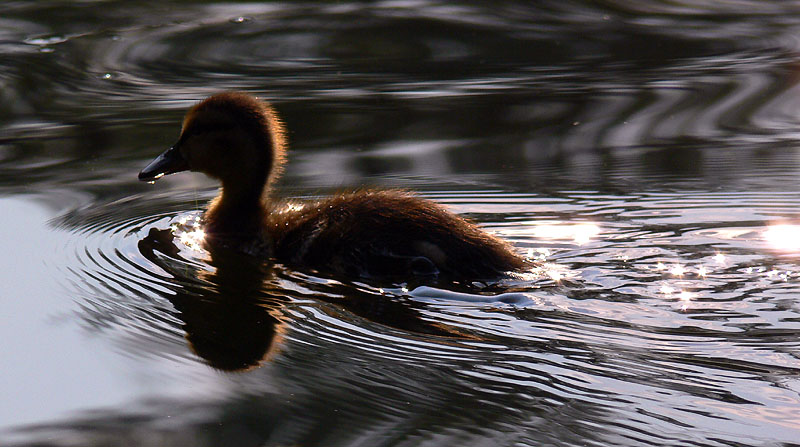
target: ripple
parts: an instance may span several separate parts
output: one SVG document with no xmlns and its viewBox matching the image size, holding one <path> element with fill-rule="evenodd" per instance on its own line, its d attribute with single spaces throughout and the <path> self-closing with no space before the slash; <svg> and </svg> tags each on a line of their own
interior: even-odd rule
<svg viewBox="0 0 800 447">
<path fill-rule="evenodd" d="M 32 51 L 0 64 L 9 120 L 4 120 L 2 141 L 38 140 L 21 151 L 24 157 L 59 155 L 68 161 L 111 152 L 112 158 L 132 161 L 144 148 L 135 146 L 147 133 L 154 146 L 170 144 L 157 124 L 177 121 L 182 110 L 214 90 L 244 89 L 276 101 L 289 123 L 298 122 L 298 146 L 322 157 L 327 149 L 336 154 L 328 163 L 338 163 L 327 176 L 317 176 L 319 161 L 297 164 L 327 186 L 373 173 L 376 157 L 409 174 L 440 178 L 443 170 L 456 179 L 468 168 L 488 164 L 487 148 L 506 147 L 503 157 L 491 158 L 492 166 L 541 166 L 575 178 L 624 184 L 633 177 L 658 184 L 665 177 L 697 186 L 697 181 L 731 184 L 758 180 L 742 175 L 742 157 L 763 168 L 760 188 L 793 176 L 785 170 L 793 164 L 797 104 L 794 48 L 784 42 L 799 25 L 772 2 L 752 7 L 762 13 L 741 15 L 740 5 L 717 8 L 707 4 L 675 7 L 658 1 L 636 6 L 607 2 L 597 5 L 574 1 L 562 6 L 504 5 L 489 11 L 483 6 L 441 5 L 429 2 L 319 5 L 201 5 L 188 11 L 159 7 L 110 2 L 102 12 L 65 7 L 65 17 L 90 16 L 73 22 L 53 23 L 36 19 L 36 12 L 51 12 L 51 7 L 11 7 L 6 40 Z M 559 179 L 531 174 L 524 177 L 550 185 Z M 107 125 L 124 116 L 124 136 Z M 45 138 L 70 139 L 69 144 L 41 144 Z M 342 160 L 354 147 L 364 154 Z M 413 155 L 420 147 L 427 152 L 422 161 Z M 606 170 L 588 169 L 602 159 Z M 86 25 L 94 20 L 106 24 L 102 29 Z M 718 9 L 726 11 L 723 19 L 712 14 Z M 644 45 L 634 52 L 625 45 Z M 766 150 L 776 144 L 786 150 Z"/>
<path fill-rule="evenodd" d="M 348 3 L 333 5 L 207 5 L 180 12 L 164 8 L 143 15 L 139 7 L 113 2 L 103 14 L 110 27 L 97 32 L 84 27 L 45 30 L 32 24 L 18 27 L 29 32 L 19 38 L 36 46 L 57 44 L 59 53 L 82 58 L 88 66 L 85 73 L 70 73 L 70 64 L 60 78 L 83 95 L 107 102 L 110 94 L 123 102 L 149 100 L 179 108 L 211 91 L 202 85 L 215 84 L 213 90 L 237 88 L 261 91 L 268 77 L 272 99 L 290 98 L 294 100 L 349 89 L 372 95 L 388 93 L 404 98 L 457 97 L 470 94 L 492 95 L 533 87 L 556 88 L 562 78 L 564 90 L 574 92 L 577 85 L 595 84 L 599 90 L 609 92 L 616 90 L 604 80 L 623 77 L 618 86 L 642 85 L 637 101 L 646 101 L 648 91 L 667 95 L 677 87 L 686 93 L 675 107 L 701 107 L 708 99 L 719 98 L 720 106 L 701 116 L 711 119 L 744 110 L 741 103 L 777 94 L 757 72 L 765 64 L 781 65 L 786 50 L 771 51 L 776 57 L 764 56 L 764 43 L 752 37 L 783 32 L 789 35 L 795 23 L 787 22 L 771 2 L 758 17 L 764 28 L 738 22 L 712 26 L 685 26 L 687 21 L 707 22 L 713 16 L 688 16 L 680 8 L 664 13 L 662 2 L 648 2 L 646 7 L 632 8 L 614 4 L 613 18 L 577 1 L 561 8 L 543 7 L 520 8 L 511 4 L 488 13 L 484 7 L 460 5 L 447 6 L 424 2 L 413 4 L 379 3 L 370 7 Z M 633 36 L 626 40 L 646 45 L 655 39 L 635 39 L 654 33 L 659 43 L 685 39 L 702 51 L 709 40 L 739 50 L 742 34 L 755 47 L 735 58 L 728 54 L 709 66 L 708 57 L 697 61 L 699 70 L 691 70 L 690 56 L 678 55 L 682 62 L 675 67 L 677 86 L 657 85 L 654 76 L 642 83 L 629 78 L 626 70 L 614 70 L 595 79 L 565 79 L 564 64 L 587 52 L 585 47 L 600 46 L 599 55 L 633 57 L 615 50 L 613 40 L 594 42 L 571 31 L 576 26 L 586 29 L 602 27 L 603 34 Z M 405 71 L 406 60 L 415 60 L 429 67 L 424 71 L 446 73 L 438 83 L 435 76 L 422 85 L 418 74 Z M 713 88 L 713 78 L 735 66 L 745 73 L 739 82 L 723 84 L 728 93 Z M 649 8 L 669 25 L 624 16 L 632 12 L 641 13 Z M 487 72 L 487 66 L 470 62 L 490 54 L 499 70 Z M 559 58 L 555 46 L 562 41 L 577 41 Z M 364 70 L 378 58 L 382 69 L 371 77 Z M 677 24 L 683 25 L 679 39 L 663 33 Z M 122 26 L 119 17 L 139 17 L 135 25 Z M 694 121 L 691 109 L 680 115 L 695 126 L 707 127 Z M 401 41 L 390 37 L 410 29 L 417 31 Z M 645 111 L 629 120 L 639 123 L 656 110 Z M 552 18 L 548 27 L 530 19 L 543 16 Z M 519 50 L 526 54 L 527 67 L 518 66 Z M 458 36 L 479 32 L 482 38 L 466 40 Z M 674 115 L 674 110 L 666 110 L 651 119 Z M 534 65 L 549 68 L 532 74 L 529 67 Z M 701 102 L 694 95 L 698 90 L 708 92 Z M 18 8 L 15 13 L 23 17 L 32 12 Z M 49 57 L 47 64 L 61 63 L 59 58 Z M 363 89 L 365 78 L 370 80 L 371 88 Z M 457 60 L 459 70 L 447 69 Z M 575 14 L 574 7 L 587 14 Z M 713 36 L 704 35 L 713 28 Z"/>
<path fill-rule="evenodd" d="M 73 234 L 64 240 L 66 244 L 59 250 L 60 256 L 48 261 L 60 274 L 63 285 L 79 306 L 86 329 L 92 332 L 111 332 L 122 350 L 130 352 L 131 346 L 140 355 L 149 356 L 154 354 L 168 358 L 186 358 L 181 326 L 183 322 L 175 311 L 171 299 L 181 288 L 202 287 L 203 282 L 197 278 L 198 273 L 209 268 L 198 258 L 191 257 L 189 248 L 185 247 L 170 257 L 163 254 L 148 258 L 149 252 L 140 250 L 141 241 L 151 229 L 167 227 L 182 214 L 168 213 L 144 215 L 140 211 L 148 205 L 136 196 L 99 205 L 76 209 L 51 222 L 55 227 Z"/>
<path fill-rule="evenodd" d="M 776 215 L 789 216 L 797 206 L 795 194 L 657 192 L 621 195 L 588 191 L 563 191 L 551 197 L 486 190 L 473 193 L 457 190 L 429 194 L 525 246 L 540 248 L 542 259 L 575 272 L 570 281 L 518 281 L 465 290 L 446 290 L 427 286 L 383 288 L 326 277 L 203 251 L 181 243 L 169 229 L 191 224 L 197 215 L 190 196 L 168 194 L 120 199 L 74 209 L 51 222 L 56 229 L 72 233 L 50 265 L 60 271 L 86 332 L 111 340 L 126 357 L 157 359 L 178 366 L 201 364 L 237 374 L 220 376 L 237 398 L 143 404 L 144 417 L 136 427 L 153 427 L 178 405 L 185 414 L 203 413 L 199 420 L 231 420 L 242 411 L 273 415 L 288 431 L 286 442 L 301 442 L 318 428 L 339 439 L 399 432 L 434 439 L 446 428 L 482 420 L 478 438 L 509 437 L 521 442 L 538 439 L 579 444 L 588 440 L 601 444 L 632 436 L 645 445 L 661 445 L 680 439 L 704 440 L 703 427 L 716 426 L 713 435 L 729 442 L 752 438 L 739 427 L 752 417 L 772 429 L 775 437 L 788 440 L 797 427 L 791 416 L 796 390 L 773 386 L 797 376 L 797 341 L 792 337 L 800 310 L 792 299 L 800 284 L 800 269 L 793 258 L 782 258 L 767 247 L 766 226 Z M 565 229 L 589 217 L 603 230 L 581 245 L 569 233 L 543 239 L 536 224 L 566 223 Z M 107 416 L 87 417 L 82 426 L 110 424 L 120 430 Z M 328 427 L 331 416 L 350 421 L 338 428 Z M 176 422 L 178 431 L 196 428 L 193 421 Z M 57 430 L 64 440 L 70 436 L 71 426 Z M 641 427 L 659 428 L 642 436 Z"/>
</svg>

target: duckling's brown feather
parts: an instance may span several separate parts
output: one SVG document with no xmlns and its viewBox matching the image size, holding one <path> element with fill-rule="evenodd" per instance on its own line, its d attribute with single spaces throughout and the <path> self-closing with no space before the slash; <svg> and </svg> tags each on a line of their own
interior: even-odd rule
<svg viewBox="0 0 800 447">
<path fill-rule="evenodd" d="M 184 119 L 182 133 L 190 133 L 196 129 L 201 130 L 214 127 L 215 123 L 202 117 L 212 111 L 215 115 L 227 115 L 233 121 L 242 126 L 250 137 L 272 157 L 265 167 L 267 176 L 267 186 L 281 175 L 286 158 L 286 132 L 282 122 L 272 107 L 267 103 L 247 94 L 236 92 L 224 92 L 210 97 L 191 108 Z"/>
<path fill-rule="evenodd" d="M 483 279 L 524 267 L 525 261 L 513 252 L 507 243 L 481 230 L 473 224 L 449 212 L 439 205 L 402 191 L 368 190 L 334 196 L 294 212 L 272 213 L 268 216 L 268 228 L 274 243 L 275 257 L 321 270 L 332 270 L 359 276 L 385 276 L 400 277 L 428 271 L 450 278 L 455 277 Z"/>
</svg>

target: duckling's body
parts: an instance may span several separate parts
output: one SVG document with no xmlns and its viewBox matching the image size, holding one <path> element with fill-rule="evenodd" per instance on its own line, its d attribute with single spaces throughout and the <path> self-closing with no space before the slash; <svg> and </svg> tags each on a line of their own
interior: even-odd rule
<svg viewBox="0 0 800 447">
<path fill-rule="evenodd" d="M 270 195 L 270 186 L 280 172 L 284 157 L 284 131 L 276 115 L 268 105 L 250 96 L 237 93 L 222 93 L 211 97 L 190 109 L 186 116 L 179 142 L 146 167 L 139 175 L 140 180 L 152 180 L 166 174 L 188 170 L 203 172 L 222 181 L 222 193 L 211 202 L 203 218 L 207 244 L 227 246 L 289 264 L 348 276 L 406 278 L 412 275 L 430 275 L 449 280 L 460 281 L 494 278 L 505 272 L 522 269 L 527 262 L 512 251 L 508 244 L 430 201 L 419 198 L 407 192 L 391 190 L 363 190 L 334 196 L 317 202 L 301 203 L 274 201 Z"/>
<path fill-rule="evenodd" d="M 497 276 L 501 272 L 519 269 L 522 265 L 521 259 L 508 249 L 506 244 L 432 202 L 398 191 L 361 191 L 340 195 L 300 207 L 296 205 L 288 207 L 288 211 L 271 213 L 268 218 L 268 230 L 273 241 L 276 258 L 298 265 L 304 265 L 320 270 L 329 270 L 351 276 L 439 275 L 448 278 L 470 278 L 477 279 Z"/>
</svg>

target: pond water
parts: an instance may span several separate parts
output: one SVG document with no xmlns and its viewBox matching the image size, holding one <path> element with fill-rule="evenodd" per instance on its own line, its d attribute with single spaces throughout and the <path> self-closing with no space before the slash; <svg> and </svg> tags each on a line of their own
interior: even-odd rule
<svg viewBox="0 0 800 447">
<path fill-rule="evenodd" d="M 443 2 L 415 0 L 374 2 L 262 3 L 83 1 L 0 2 L 0 248 L 0 362 L 0 444 L 16 446 L 198 445 L 307 446 L 664 446 L 800 446 L 800 84 L 800 5 L 779 1 L 643 1 Z M 271 100 L 287 124 L 292 149 L 278 195 L 305 199 L 363 185 L 414 190 L 510 241 L 519 252 L 542 262 L 537 271 L 493 283 L 456 286 L 356 282 L 239 258 L 218 259 L 168 231 L 187 228 L 216 193 L 215 183 L 199 174 L 181 173 L 150 185 L 136 181 L 138 170 L 175 140 L 185 109 L 214 91 L 241 89 Z"/>
</svg>

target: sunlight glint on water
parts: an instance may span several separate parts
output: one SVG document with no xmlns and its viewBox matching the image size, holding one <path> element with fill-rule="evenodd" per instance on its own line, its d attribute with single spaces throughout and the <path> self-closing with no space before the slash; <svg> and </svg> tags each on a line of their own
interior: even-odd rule
<svg viewBox="0 0 800 447">
<path fill-rule="evenodd" d="M 552 223 L 542 223 L 536 222 L 532 231 L 532 236 L 545 240 L 570 240 L 579 245 L 587 244 L 601 233 L 600 227 L 593 223 L 578 223 L 580 224 L 566 222 Z M 523 223 L 520 225 L 527 225 Z"/>
<path fill-rule="evenodd" d="M 795 252 L 800 251 L 800 225 L 786 224 L 770 225 L 764 233 L 766 240 L 770 243 L 773 248 L 784 251 L 790 251 Z"/>
<path fill-rule="evenodd" d="M 184 217 L 170 227 L 176 239 L 187 248 L 194 251 L 203 251 L 203 247 L 205 239 L 205 232 L 202 227 L 201 217 L 198 215 L 193 218 L 189 217 Z"/>
</svg>

